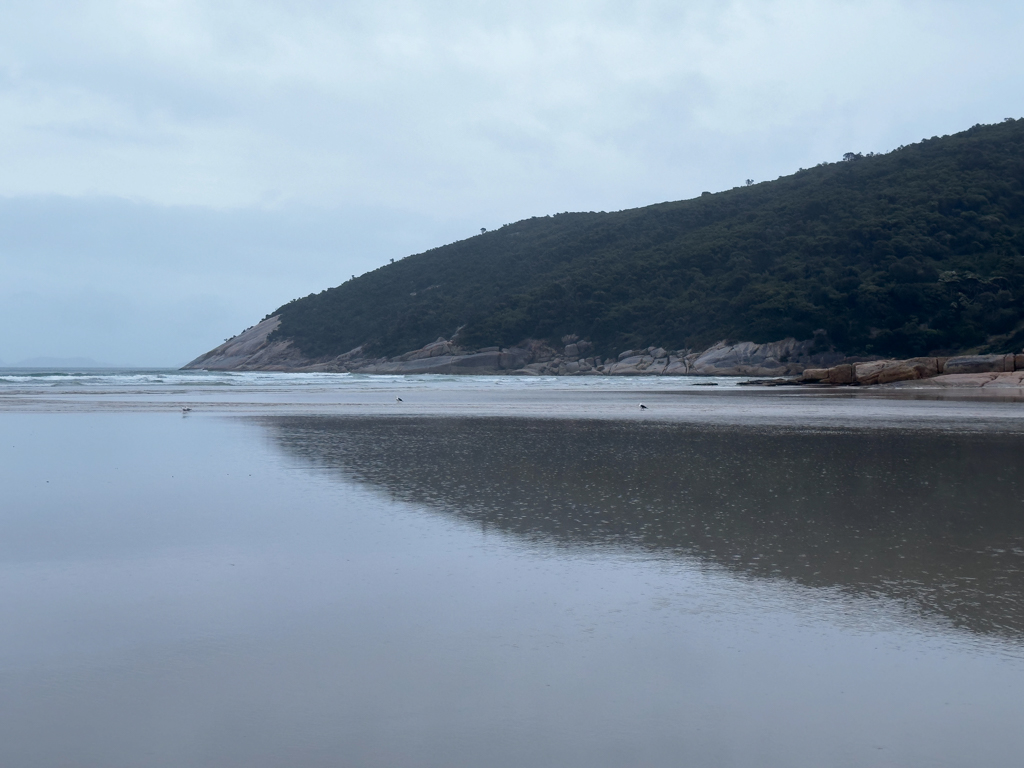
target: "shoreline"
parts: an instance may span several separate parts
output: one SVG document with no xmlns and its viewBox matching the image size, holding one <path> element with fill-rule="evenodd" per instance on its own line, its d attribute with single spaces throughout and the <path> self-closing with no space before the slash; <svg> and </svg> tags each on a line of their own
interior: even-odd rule
<svg viewBox="0 0 1024 768">
<path fill-rule="evenodd" d="M 271 340 L 281 321 L 274 315 L 183 366 L 181 370 L 305 373 L 353 373 L 369 375 L 416 375 L 431 374 L 469 376 L 568 377 L 758 377 L 744 385 L 858 387 L 929 381 L 925 386 L 939 388 L 1001 388 L 1024 389 L 1024 354 L 936 356 L 899 359 L 872 357 L 853 357 L 832 351 L 819 351 L 819 341 L 789 338 L 767 343 L 721 341 L 701 351 L 685 349 L 671 351 L 660 347 L 624 350 L 612 359 L 593 354 L 593 344 L 573 336 L 564 337 L 565 346 L 559 350 L 542 341 L 528 340 L 512 348 L 463 349 L 452 339 L 439 338 L 423 347 L 395 357 L 367 358 L 363 346 L 334 357 L 308 359 L 287 340 Z"/>
<path fill-rule="evenodd" d="M 705 388 L 678 378 L 545 378 L 513 379 L 493 377 L 348 377 L 299 376 L 281 386 L 272 374 L 231 379 L 236 383 L 225 384 L 222 377 L 195 377 L 189 382 L 87 388 L 39 386 L 35 391 L 0 391 L 0 414 L 4 419 L 32 414 L 69 415 L 104 414 L 124 416 L 146 414 L 189 419 L 216 417 L 268 417 L 304 414 L 329 418 L 364 417 L 389 420 L 407 418 L 447 419 L 476 418 L 643 422 L 652 425 L 681 424 L 759 428 L 788 427 L 813 430 L 862 429 L 994 432 L 1024 433 L 1024 391 L 1010 390 L 824 386 L 783 388 L 729 385 Z"/>
</svg>

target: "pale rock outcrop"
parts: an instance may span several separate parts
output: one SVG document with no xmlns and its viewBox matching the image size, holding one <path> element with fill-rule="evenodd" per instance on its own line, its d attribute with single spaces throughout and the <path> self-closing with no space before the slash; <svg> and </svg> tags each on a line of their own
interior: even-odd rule
<svg viewBox="0 0 1024 768">
<path fill-rule="evenodd" d="M 649 375 L 663 375 L 668 366 L 668 358 L 666 355 L 665 357 L 655 358 L 644 371 Z"/>
<path fill-rule="evenodd" d="M 979 388 L 987 390 L 1010 389 L 1024 389 L 1024 370 L 1010 372 L 967 373 L 953 374 L 943 374 L 924 381 L 904 381 L 889 385 L 893 387 L 961 388 Z"/>
<path fill-rule="evenodd" d="M 586 357 L 593 345 L 585 340 L 571 341 L 558 351 L 539 340 L 527 340 L 514 347 L 465 350 L 453 339 L 442 338 L 393 358 L 367 358 L 363 346 L 334 357 L 308 359 L 288 340 L 269 340 L 281 322 L 279 316 L 268 318 L 188 364 L 185 368 L 221 370 L 337 371 L 376 374 L 462 374 L 667 376 L 771 376 L 763 384 L 863 385 L 910 385 L 927 380 L 933 386 L 1020 387 L 1024 371 L 1024 354 L 923 357 L 900 360 L 846 360 L 838 353 L 815 353 L 815 340 L 798 341 L 792 338 L 766 344 L 720 342 L 703 351 L 669 350 L 659 347 L 625 350 L 615 358 Z"/>
<path fill-rule="evenodd" d="M 942 374 L 970 374 L 995 372 L 996 373 L 1011 372 L 1015 371 L 1015 355 L 983 355 L 952 357 L 946 360 L 942 370 Z"/>
<path fill-rule="evenodd" d="M 687 365 L 685 359 L 674 355 L 670 355 L 666 366 L 663 375 L 686 375 Z"/>
<path fill-rule="evenodd" d="M 855 383 L 855 366 L 852 364 L 840 364 L 828 369 L 827 383 L 834 386 L 849 385 Z"/>
<path fill-rule="evenodd" d="M 801 381 L 812 383 L 824 381 L 828 379 L 829 375 L 829 369 L 823 368 L 809 369 L 804 370 L 801 377 Z"/>
<path fill-rule="evenodd" d="M 854 369 L 854 377 L 856 382 L 861 385 L 884 384 L 898 381 L 928 378 L 938 375 L 938 364 L 936 358 L 912 358 L 907 360 L 883 360 L 855 364 Z"/>
<path fill-rule="evenodd" d="M 529 349 L 517 347 L 513 347 L 502 350 L 499 356 L 499 365 L 502 370 L 515 370 L 526 366 L 533 358 L 533 353 Z"/>
<path fill-rule="evenodd" d="M 830 368 L 811 368 L 804 370 L 798 383 L 838 385 L 887 385 L 953 387 L 1017 387 L 1024 373 L 1023 366 L 1018 367 L 1018 362 L 1024 362 L 1024 355 L 1005 354 L 950 357 L 920 357 L 903 360 L 877 360 L 837 365 Z M 783 383 L 779 379 L 775 384 Z"/>
<path fill-rule="evenodd" d="M 307 367 L 311 362 L 295 349 L 290 340 L 269 341 L 268 337 L 280 324 L 279 315 L 264 320 L 187 364 L 183 369 L 226 370 L 293 370 Z"/>
<path fill-rule="evenodd" d="M 420 360 L 434 357 L 445 356 L 452 356 L 456 353 L 452 343 L 442 338 L 440 338 L 434 342 L 426 345 L 420 349 L 408 352 L 398 358 L 399 363 L 412 360 Z"/>
<path fill-rule="evenodd" d="M 798 341 L 792 337 L 781 341 L 761 344 L 746 342 L 731 344 L 720 342 L 697 356 L 692 362 L 687 359 L 689 375 L 705 375 L 728 376 L 742 375 L 763 376 L 789 376 L 801 374 L 809 364 L 839 362 L 844 356 L 835 353 L 813 354 L 814 340 Z"/>
<path fill-rule="evenodd" d="M 471 351 L 461 349 L 454 340 L 442 338 L 393 358 L 367 359 L 362 346 L 340 356 L 314 359 L 306 358 L 287 340 L 271 342 L 267 338 L 279 325 L 279 317 L 266 320 L 192 362 L 187 367 L 226 370 L 342 371 L 379 374 L 464 373 L 520 373 L 524 375 L 612 375 L 623 376 L 646 375 L 797 375 L 809 361 L 820 361 L 822 356 L 811 356 L 812 341 L 798 342 L 792 339 L 766 344 L 720 342 L 701 352 L 686 350 L 671 351 L 660 347 L 622 351 L 615 359 L 585 357 L 594 346 L 587 340 L 579 340 L 566 344 L 560 353 L 540 341 L 529 340 L 515 347 L 503 349 L 492 347 Z"/>
<path fill-rule="evenodd" d="M 606 371 L 609 375 L 622 376 L 642 375 L 655 358 L 645 354 L 638 354 L 622 358 L 616 363 L 611 366 Z"/>
<path fill-rule="evenodd" d="M 379 362 L 374 364 L 350 368 L 351 372 L 382 374 L 421 374 L 425 373 L 464 374 L 495 373 L 501 370 L 500 361 L 501 353 L 496 351 L 468 354 L 440 354 L 404 361 L 400 360 Z"/>
</svg>

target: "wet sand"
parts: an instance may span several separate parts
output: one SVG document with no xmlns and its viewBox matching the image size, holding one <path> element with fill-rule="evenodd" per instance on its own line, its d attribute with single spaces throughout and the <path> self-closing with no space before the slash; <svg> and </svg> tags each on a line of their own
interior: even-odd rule
<svg viewBox="0 0 1024 768">
<path fill-rule="evenodd" d="M 826 426 L 887 426 L 903 428 L 1009 430 L 1024 429 L 1024 393 L 1013 389 L 994 390 L 916 387 L 820 388 L 742 387 L 736 378 L 675 377 L 671 379 L 614 378 L 421 376 L 401 377 L 314 374 L 213 374 L 206 376 L 169 371 L 140 382 L 137 377 L 107 376 L 86 384 L 60 379 L 42 384 L 14 382 L 0 387 L 0 412 L 164 412 L 192 408 L 192 413 L 360 415 L 386 417 L 397 415 L 636 420 L 702 423 Z"/>
<path fill-rule="evenodd" d="M 86 394 L 32 391 L 0 394 L 0 584 L 0 764 L 23 766 L 333 766 L 337 765 L 514 766 L 960 766 L 1013 764 L 1024 749 L 1018 714 L 1024 709 L 1024 437 L 1021 404 L 820 393 L 641 387 L 594 390 L 577 383 L 504 386 L 481 382 L 262 383 L 249 379 L 239 385 L 100 382 Z"/>
</svg>

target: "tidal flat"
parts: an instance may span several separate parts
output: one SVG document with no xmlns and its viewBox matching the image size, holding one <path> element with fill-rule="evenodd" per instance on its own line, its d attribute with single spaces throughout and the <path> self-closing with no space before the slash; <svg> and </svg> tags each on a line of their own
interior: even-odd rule
<svg viewBox="0 0 1024 768">
<path fill-rule="evenodd" d="M 896 395 L 770 392 L 626 382 L 229 375 L 124 372 L 79 378 L 7 377 L 0 385 L 0 764 L 14 766 L 962 766 L 1015 764 L 1024 746 L 1024 405 L 1010 397 L 995 401 Z"/>
</svg>

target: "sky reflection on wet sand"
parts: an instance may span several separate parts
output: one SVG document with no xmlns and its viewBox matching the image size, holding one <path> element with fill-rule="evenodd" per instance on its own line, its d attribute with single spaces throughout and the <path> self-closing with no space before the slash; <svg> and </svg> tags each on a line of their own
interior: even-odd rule
<svg viewBox="0 0 1024 768">
<path fill-rule="evenodd" d="M 947 403 L 927 403 L 947 415 L 916 428 L 861 429 L 601 419 L 441 418 L 428 414 L 292 413 L 134 412 L 0 413 L 3 506 L 0 521 L 0 759 L 9 765 L 626 765 L 1010 765 L 1024 746 L 1017 720 L 1024 701 L 1024 516 L 1020 515 L 1021 432 L 949 427 Z"/>
</svg>

